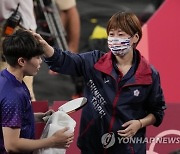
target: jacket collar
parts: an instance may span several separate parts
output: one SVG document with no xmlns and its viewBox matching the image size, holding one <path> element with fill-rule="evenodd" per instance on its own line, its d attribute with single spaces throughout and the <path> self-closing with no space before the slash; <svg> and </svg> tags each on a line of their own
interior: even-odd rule
<svg viewBox="0 0 180 154">
<path fill-rule="evenodd" d="M 132 84 L 151 84 L 152 82 L 152 71 L 149 64 L 146 60 L 140 53 L 138 50 L 135 50 L 135 51 L 137 54 L 137 56 L 139 60 L 137 69 L 135 73 L 135 83 Z M 112 76 L 113 65 L 112 61 L 113 57 L 112 52 L 109 52 L 107 53 L 100 58 L 94 66 L 95 68 L 96 69 L 102 72 L 111 76 Z"/>
<path fill-rule="evenodd" d="M 113 60 L 112 54 L 113 53 L 109 52 L 105 54 L 95 63 L 94 67 L 96 67 L 94 68 L 106 74 L 111 75 L 112 69 L 113 69 L 112 58 Z"/>
</svg>

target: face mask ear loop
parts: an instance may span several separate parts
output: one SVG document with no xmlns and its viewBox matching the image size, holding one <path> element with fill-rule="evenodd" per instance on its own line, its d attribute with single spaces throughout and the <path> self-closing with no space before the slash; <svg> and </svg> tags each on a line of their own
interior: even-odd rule
<svg viewBox="0 0 180 154">
<path fill-rule="evenodd" d="M 133 43 L 131 47 L 134 48 L 137 46 L 136 43 Z M 129 37 L 129 39 L 130 39 L 136 35 L 137 33 L 138 35 L 137 31 L 134 35 Z"/>
<path fill-rule="evenodd" d="M 133 38 L 137 33 L 138 35 L 137 31 L 136 33 L 128 38 L 129 39 Z M 130 45 L 133 49 L 136 45 L 136 43 L 132 43 L 134 44 Z"/>
</svg>

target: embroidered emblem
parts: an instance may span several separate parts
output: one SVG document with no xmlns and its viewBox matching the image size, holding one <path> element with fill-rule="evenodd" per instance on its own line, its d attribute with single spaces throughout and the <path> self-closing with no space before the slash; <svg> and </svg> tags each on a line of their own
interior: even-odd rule
<svg viewBox="0 0 180 154">
<path fill-rule="evenodd" d="M 109 80 L 105 78 L 104 79 L 104 83 L 109 83 Z"/>
<path fill-rule="evenodd" d="M 105 80 L 104 83 L 108 83 L 109 81 L 110 80 Z"/>
<path fill-rule="evenodd" d="M 135 91 L 134 89 L 134 96 L 139 96 L 140 92 L 137 88 Z"/>
</svg>

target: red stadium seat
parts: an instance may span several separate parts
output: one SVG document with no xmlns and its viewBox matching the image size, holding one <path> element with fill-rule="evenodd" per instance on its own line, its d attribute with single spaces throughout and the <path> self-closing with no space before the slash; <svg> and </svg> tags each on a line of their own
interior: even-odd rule
<svg viewBox="0 0 180 154">
<path fill-rule="evenodd" d="M 48 101 L 44 100 L 42 101 L 34 101 L 32 102 L 32 106 L 34 113 L 39 112 L 45 112 L 49 110 L 48 103 Z M 35 138 L 38 139 L 39 139 L 41 135 L 45 125 L 45 123 L 36 123 L 35 126 Z"/>
<path fill-rule="evenodd" d="M 68 149 L 67 148 L 66 154 L 80 154 L 80 152 L 79 147 L 78 149 L 76 142 L 77 144 L 77 140 L 79 132 L 80 120 L 81 114 L 81 110 L 79 110 L 75 112 L 68 114 L 76 121 L 76 125 L 74 134 L 74 138 L 73 142 Z M 57 111 L 60 106 L 67 102 L 68 101 L 54 101 L 52 106 L 50 107 L 55 111 Z"/>
</svg>

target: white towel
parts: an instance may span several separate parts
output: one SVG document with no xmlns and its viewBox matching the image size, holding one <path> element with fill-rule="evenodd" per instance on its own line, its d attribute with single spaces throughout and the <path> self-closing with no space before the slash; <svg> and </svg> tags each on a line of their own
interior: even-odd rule
<svg viewBox="0 0 180 154">
<path fill-rule="evenodd" d="M 76 125 L 76 123 L 69 115 L 62 111 L 58 111 L 54 113 L 53 113 L 46 124 L 46 125 L 41 136 L 41 138 L 46 138 L 51 136 L 57 131 L 66 127 L 69 127 L 69 130 L 66 132 L 74 132 L 74 129 Z M 45 149 L 40 149 L 34 152 L 34 154 L 64 154 L 66 153 L 66 149 L 60 148 L 62 149 L 58 148 L 43 148 Z"/>
</svg>

